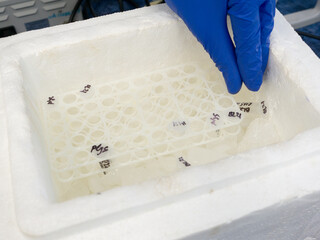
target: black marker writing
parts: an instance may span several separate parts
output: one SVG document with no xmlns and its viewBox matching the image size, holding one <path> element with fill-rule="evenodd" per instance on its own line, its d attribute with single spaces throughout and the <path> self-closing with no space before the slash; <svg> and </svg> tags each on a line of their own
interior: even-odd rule
<svg viewBox="0 0 320 240">
<path fill-rule="evenodd" d="M 110 167 L 110 160 L 105 160 L 100 162 L 99 163 L 99 164 L 102 169 L 106 169 Z M 106 174 L 105 170 L 104 172 L 103 172 L 105 176 Z"/>
<path fill-rule="evenodd" d="M 252 102 L 238 102 L 237 105 L 239 106 L 240 110 L 240 111 L 248 113 L 252 110 L 251 109 Z"/>
<path fill-rule="evenodd" d="M 250 107 L 245 107 L 247 108 L 243 107 L 240 107 L 240 109 L 242 112 L 246 112 L 249 113 L 251 109 Z"/>
<path fill-rule="evenodd" d="M 242 116 L 242 114 L 241 113 L 237 112 L 229 112 L 228 116 L 231 117 L 235 117 L 233 118 L 238 117 L 240 120 Z"/>
<path fill-rule="evenodd" d="M 252 102 L 238 102 L 237 105 L 241 107 L 250 107 L 252 104 Z"/>
<path fill-rule="evenodd" d="M 53 105 L 55 100 L 55 97 L 53 96 L 51 97 L 49 97 L 47 101 L 47 104 L 49 104 Z"/>
<path fill-rule="evenodd" d="M 79 92 L 87 93 L 90 89 L 91 87 L 91 85 L 87 84 L 89 85 L 86 85 L 82 91 Z"/>
<path fill-rule="evenodd" d="M 108 151 L 108 146 L 104 147 L 103 148 L 102 144 L 98 144 L 100 145 L 93 145 L 91 149 L 91 153 L 94 151 L 98 152 L 97 155 L 98 156 L 103 153 Z"/>
<path fill-rule="evenodd" d="M 191 166 L 191 164 L 186 161 L 185 161 L 183 157 L 181 157 L 180 156 L 179 161 L 185 165 L 187 167 Z"/>
<path fill-rule="evenodd" d="M 262 106 L 263 114 L 266 114 L 267 112 L 267 108 L 265 104 L 265 101 L 262 101 L 261 104 Z"/>
<path fill-rule="evenodd" d="M 220 115 L 218 114 L 213 113 L 213 117 L 211 119 L 210 117 L 211 123 L 212 124 L 216 126 L 216 121 L 219 120 L 220 120 Z"/>
<path fill-rule="evenodd" d="M 184 126 L 186 126 L 188 124 L 184 121 L 179 122 L 181 121 L 176 121 L 178 122 L 173 122 L 173 127 Z"/>
</svg>

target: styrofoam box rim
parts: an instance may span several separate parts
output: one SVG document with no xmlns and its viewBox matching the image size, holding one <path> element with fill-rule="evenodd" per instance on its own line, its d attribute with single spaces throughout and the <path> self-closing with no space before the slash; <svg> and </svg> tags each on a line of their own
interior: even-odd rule
<svg viewBox="0 0 320 240">
<path fill-rule="evenodd" d="M 158 180 L 150 181 L 139 185 L 119 188 L 108 191 L 99 195 L 88 196 L 61 203 L 48 202 L 39 190 L 41 184 L 35 171 L 36 166 L 26 173 L 24 166 L 26 158 L 32 162 L 32 144 L 26 140 L 25 136 L 30 137 L 26 131 L 24 137 L 21 132 L 28 128 L 28 121 L 23 103 L 22 86 L 22 77 L 19 71 L 19 59 L 33 53 L 34 49 L 29 48 L 30 43 L 36 43 L 40 51 L 64 44 L 70 44 L 97 37 L 123 33 L 123 32 L 155 27 L 159 24 L 175 24 L 181 21 L 164 5 L 140 9 L 124 14 L 116 14 L 87 21 L 23 34 L 0 41 L 0 50 L 3 54 L 0 60 L 0 77 L 4 90 L 8 125 L 9 147 L 16 216 L 21 230 L 28 235 L 40 236 L 65 228 L 103 217 L 117 219 L 178 201 L 185 201 L 211 189 L 220 189 L 236 183 L 257 177 L 279 168 L 297 163 L 313 156 L 320 156 L 320 128 L 305 132 L 299 135 L 291 141 L 241 154 L 206 166 L 189 169 L 171 176 L 177 182 L 185 183 L 177 186 L 174 190 L 160 196 L 156 189 Z M 284 55 L 291 54 L 294 59 L 301 52 L 307 52 L 297 68 L 295 62 L 286 62 L 288 69 L 292 70 L 291 75 L 300 77 L 291 79 L 300 83 L 310 101 L 319 112 L 320 110 L 320 99 L 319 95 L 320 85 L 319 77 L 320 65 L 319 61 L 294 33 L 282 16 L 277 12 L 276 24 L 272 40 L 272 48 L 278 51 L 271 50 L 271 58 L 280 62 Z M 294 40 L 297 52 L 289 52 L 281 48 L 287 40 L 288 44 Z M 17 144 L 27 144 L 23 150 L 15 152 Z M 108 28 L 109 23 L 113 26 L 125 24 L 127 28 Z M 311 138 L 314 144 L 307 146 L 303 143 Z M 91 33 L 84 36 L 78 29 L 86 30 Z M 135 24 L 130 24 L 131 18 L 135 18 Z M 318 188 L 314 187 L 307 190 L 311 192 Z M 13 121 L 18 117 L 22 120 L 18 122 Z M 47 41 L 54 37 L 57 41 Z M 285 28 L 288 34 L 282 33 Z M 313 71 L 313 76 L 307 73 Z M 15 88 L 16 83 L 20 89 Z M 306 71 L 305 75 L 302 71 Z"/>
</svg>

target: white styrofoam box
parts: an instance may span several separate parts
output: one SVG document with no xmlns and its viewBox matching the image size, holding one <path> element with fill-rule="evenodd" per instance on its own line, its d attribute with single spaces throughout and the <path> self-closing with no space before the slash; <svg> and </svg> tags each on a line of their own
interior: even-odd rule
<svg viewBox="0 0 320 240">
<path fill-rule="evenodd" d="M 182 22 L 164 5 L 95 19 L 88 21 L 23 34 L 0 41 L 0 77 L 5 103 L 6 128 L 8 132 L 9 158 L 4 157 L 5 162 L 10 162 L 15 219 L 23 236 L 45 236 L 71 238 L 75 236 L 86 238 L 125 238 L 148 239 L 152 236 L 157 239 L 181 237 L 231 221 L 281 201 L 319 190 L 319 177 L 320 132 L 318 114 L 320 110 L 319 83 L 320 69 L 319 60 L 294 32 L 281 15 L 277 13 L 275 28 L 272 37 L 270 61 L 263 89 L 259 94 L 267 100 L 279 133 L 286 141 L 278 144 L 249 151 L 203 166 L 191 168 L 160 179 L 145 182 L 137 185 L 120 187 L 95 195 L 86 196 L 60 203 L 56 199 L 45 152 L 44 140 L 38 127 L 40 122 L 35 110 L 41 101 L 46 101 L 53 90 L 61 93 L 73 90 L 75 84 L 86 85 L 91 78 L 97 83 L 138 75 L 142 72 L 151 71 L 192 61 L 197 62 L 210 61 L 208 56 Z M 263 131 L 262 131 L 248 149 L 264 146 Z"/>
</svg>

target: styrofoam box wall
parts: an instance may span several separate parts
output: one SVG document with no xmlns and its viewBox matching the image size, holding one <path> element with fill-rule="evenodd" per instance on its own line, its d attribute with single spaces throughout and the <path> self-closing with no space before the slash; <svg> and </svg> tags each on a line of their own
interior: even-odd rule
<svg viewBox="0 0 320 240">
<path fill-rule="evenodd" d="M 320 129 L 314 127 L 319 126 L 320 97 L 318 93 L 320 88 L 319 76 L 320 66 L 319 61 L 294 33 L 282 17 L 278 15 L 272 40 L 270 61 L 263 89 L 260 93 L 266 100 L 278 130 L 287 142 L 246 152 L 205 166 L 189 169 L 160 180 L 149 181 L 138 185 L 116 188 L 98 195 L 87 196 L 60 203 L 56 202 L 45 153 L 44 141 L 41 131 L 38 114 L 39 102 L 46 101 L 53 91 L 61 93 L 74 89 L 75 84 L 85 85 L 92 82 L 96 83 L 138 75 L 142 72 L 155 70 L 188 62 L 211 62 L 208 55 L 182 22 L 164 5 L 104 17 L 85 22 L 28 33 L 8 39 L 0 43 L 1 52 L 0 67 L 0 78 L 4 89 L 8 126 L 10 161 L 16 216 L 20 228 L 23 233 L 34 236 L 46 235 L 63 229 L 92 221 L 99 225 L 99 218 L 108 223 L 158 208 L 165 209 L 169 203 L 174 203 L 181 207 L 191 199 L 196 199 L 205 193 L 226 189 L 234 184 L 258 178 L 274 170 L 297 163 L 317 153 L 320 149 Z M 231 211 L 227 214 L 219 212 L 211 223 L 217 225 L 240 217 L 252 211 L 272 204 L 280 200 L 314 191 L 314 186 L 307 189 L 295 188 L 282 195 L 270 197 L 255 204 L 245 204 L 241 211 Z M 208 222 L 188 229 L 183 228 L 171 233 L 170 238 L 180 237 L 201 230 Z M 320 168 L 313 161 L 313 170 Z M 244 194 L 252 194 L 255 190 L 251 189 Z M 238 197 L 226 194 L 225 198 Z M 310 171 L 309 178 L 313 176 Z M 184 208 L 187 212 L 192 210 Z"/>
</svg>

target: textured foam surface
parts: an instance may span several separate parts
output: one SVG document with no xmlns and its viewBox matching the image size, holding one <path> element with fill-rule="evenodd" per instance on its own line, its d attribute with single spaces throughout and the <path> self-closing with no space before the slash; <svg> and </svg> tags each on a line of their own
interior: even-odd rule
<svg viewBox="0 0 320 240">
<path fill-rule="evenodd" d="M 31 90 L 40 90 L 46 97 L 51 96 L 46 90 L 52 90 L 60 81 L 62 90 L 66 92 L 73 90 L 68 88 L 74 85 L 74 91 L 82 90 L 90 78 L 84 74 L 93 67 L 102 77 L 111 76 L 102 71 L 108 69 L 122 69 L 130 70 L 144 67 L 149 62 L 158 67 L 163 62 L 173 66 L 172 59 L 182 63 L 187 61 L 174 51 L 190 54 L 196 43 L 188 34 L 184 25 L 163 5 L 126 13 L 123 17 L 113 16 L 22 34 L 0 42 L 0 46 L 2 54 L 0 58 L 0 77 L 4 99 L 1 129 L 1 152 L 0 171 L 2 178 L 0 185 L 0 206 L 1 210 L 0 223 L 0 235 L 5 239 L 31 239 L 35 236 L 47 239 L 145 239 L 178 239 L 190 234 L 224 224 L 257 211 L 261 214 L 268 214 L 267 207 L 286 200 L 305 195 L 319 190 L 319 168 L 319 128 L 308 131 L 315 116 L 309 113 L 318 113 L 320 108 L 319 91 L 319 60 L 293 31 L 281 15 L 277 14 L 276 25 L 271 41 L 271 52 L 268 73 L 265 78 L 265 103 L 273 118 L 268 125 L 274 124 L 277 133 L 281 136 L 292 137 L 301 133 L 292 140 L 240 154 L 203 166 L 190 168 L 160 179 L 130 186 L 116 188 L 98 194 L 76 198 L 69 201 L 57 203 L 55 198 L 50 198 L 48 192 L 53 188 L 46 180 L 51 172 L 42 166 L 48 160 L 39 151 L 42 142 L 30 126 L 30 115 L 26 114 L 23 82 Z M 263 136 L 275 128 L 264 128 L 267 119 L 255 121 L 251 127 L 247 139 L 257 139 L 249 143 L 256 147 L 266 146 L 260 143 L 268 139 Z M 147 57 L 150 50 L 148 43 L 155 43 L 159 46 L 156 59 L 120 65 L 122 50 L 136 59 L 137 55 Z M 20 74 L 25 72 L 21 67 L 22 59 L 29 63 L 31 71 L 29 77 Z M 189 150 L 208 159 L 210 151 L 201 151 L 198 147 Z M 32 65 L 26 55 L 35 54 L 40 63 Z M 83 181 L 72 187 L 85 192 Z M 79 73 L 69 66 L 78 66 L 83 61 L 83 67 Z M 64 47 L 60 59 L 55 57 L 59 51 L 59 45 Z M 48 76 L 36 78 L 39 72 L 48 73 Z M 99 43 L 110 48 L 102 52 Z M 314 107 L 311 112 L 304 110 L 310 105 Z M 81 56 L 90 56 L 94 54 L 87 62 Z M 37 91 L 28 91 L 31 95 L 37 97 Z M 238 98 L 236 102 L 244 102 L 247 100 Z M 48 49 L 53 50 L 48 54 L 42 55 Z M 59 68 L 52 68 L 57 63 L 61 63 Z M 74 43 L 79 43 L 79 48 L 74 47 Z M 247 225 L 245 218 L 241 224 Z M 76 77 L 73 82 L 69 76 Z M 190 49 L 186 43 L 192 43 Z M 80 87 L 75 82 L 82 82 Z M 118 51 L 110 53 L 114 48 Z M 107 59 L 113 60 L 106 64 Z M 260 131 L 254 131 L 257 126 Z M 121 42 L 128 34 L 128 38 Z"/>
</svg>

